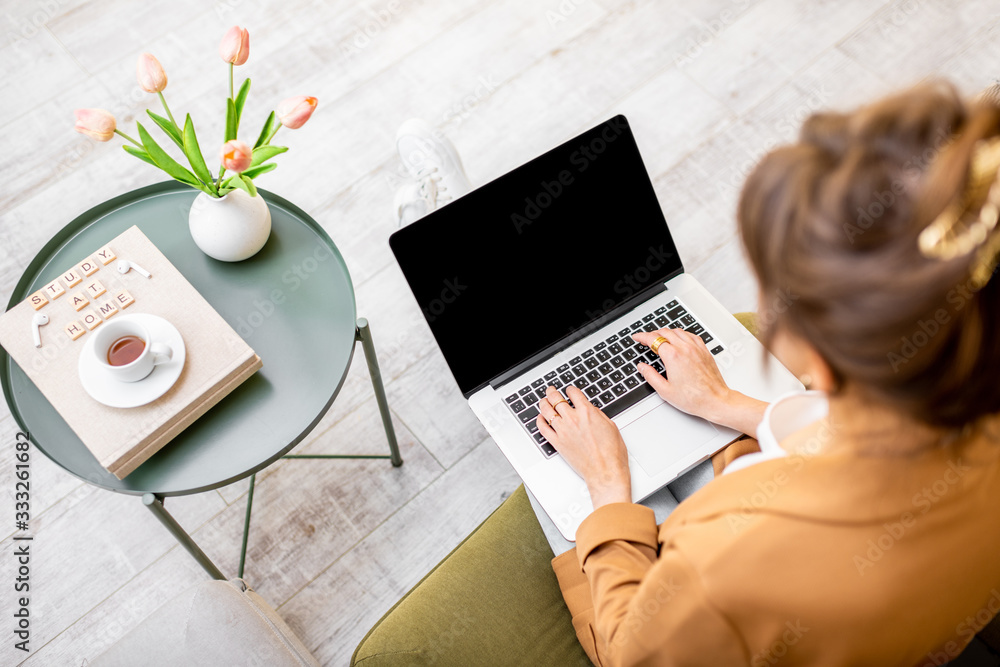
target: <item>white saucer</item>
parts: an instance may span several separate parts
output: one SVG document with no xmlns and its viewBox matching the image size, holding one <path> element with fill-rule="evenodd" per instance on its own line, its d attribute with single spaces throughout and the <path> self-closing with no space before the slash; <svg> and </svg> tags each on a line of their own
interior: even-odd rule
<svg viewBox="0 0 1000 667">
<path fill-rule="evenodd" d="M 157 365 L 148 377 L 136 382 L 123 382 L 110 375 L 99 363 L 94 352 L 95 336 L 91 335 L 81 350 L 78 368 L 79 377 L 83 387 L 92 398 L 109 407 L 122 408 L 138 407 L 149 403 L 166 393 L 179 378 L 185 362 L 185 347 L 180 332 L 168 321 L 158 316 L 147 314 L 127 315 L 145 326 L 153 340 L 164 343 L 172 349 L 172 357 L 170 361 Z"/>
</svg>

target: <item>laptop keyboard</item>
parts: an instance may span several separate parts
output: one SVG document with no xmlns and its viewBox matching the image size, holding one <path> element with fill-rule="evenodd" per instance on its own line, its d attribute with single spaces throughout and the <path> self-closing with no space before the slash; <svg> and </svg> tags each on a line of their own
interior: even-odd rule
<svg viewBox="0 0 1000 667">
<path fill-rule="evenodd" d="M 694 317 L 680 301 L 673 300 L 644 315 L 637 313 L 635 321 L 572 359 L 568 362 L 541 374 L 538 378 L 505 398 L 508 408 L 514 413 L 547 458 L 556 455 L 556 450 L 539 432 L 536 422 L 539 412 L 537 404 L 550 384 L 564 393 L 568 384 L 580 388 L 591 402 L 611 418 L 655 392 L 638 371 L 636 363 L 641 361 L 652 365 L 661 375 L 664 369 L 661 359 L 649 349 L 633 340 L 630 334 L 641 331 L 649 332 L 665 328 L 680 328 L 700 336 L 714 356 L 725 349 Z"/>
</svg>

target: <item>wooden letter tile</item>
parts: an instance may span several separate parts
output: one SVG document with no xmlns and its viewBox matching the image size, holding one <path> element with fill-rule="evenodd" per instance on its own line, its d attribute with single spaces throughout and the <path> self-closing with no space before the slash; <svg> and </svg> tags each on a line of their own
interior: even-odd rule
<svg viewBox="0 0 1000 667">
<path fill-rule="evenodd" d="M 98 306 L 98 312 L 105 320 L 109 319 L 118 313 L 118 309 L 115 305 L 113 300 L 110 300 Z"/>
<path fill-rule="evenodd" d="M 86 276 L 89 276 L 98 271 L 100 267 L 96 262 L 91 259 L 89 259 L 82 262 L 79 266 L 80 271 Z"/>
<path fill-rule="evenodd" d="M 83 291 L 79 291 L 70 296 L 70 302 L 76 311 L 80 311 L 90 303 L 86 295 Z"/>
<path fill-rule="evenodd" d="M 28 298 L 32 305 L 35 310 L 38 310 L 47 304 L 48 304 L 48 299 L 45 297 L 44 290 L 40 290 L 30 295 Z"/>
<path fill-rule="evenodd" d="M 106 290 L 102 283 L 98 280 L 94 280 L 85 285 L 85 290 L 90 294 L 93 299 L 105 293 Z"/>
<path fill-rule="evenodd" d="M 131 305 L 136 301 L 129 292 L 124 290 L 117 294 L 114 298 L 117 303 L 121 309 L 125 309 Z"/>
<path fill-rule="evenodd" d="M 80 274 L 75 270 L 71 270 L 62 276 L 62 280 L 66 283 L 67 288 L 71 288 L 75 286 L 81 282 L 82 278 Z"/>
<path fill-rule="evenodd" d="M 105 246 L 96 253 L 96 256 L 105 266 L 115 259 L 116 259 L 116 256 L 112 249 L 108 246 Z"/>
<path fill-rule="evenodd" d="M 82 323 L 78 321 L 71 321 L 64 327 L 64 331 L 72 340 L 76 340 L 86 332 Z"/>
<path fill-rule="evenodd" d="M 82 320 L 87 329 L 92 330 L 101 324 L 103 320 L 93 310 L 89 310 L 81 314 Z"/>
<path fill-rule="evenodd" d="M 42 289 L 49 298 L 55 300 L 64 294 L 65 291 L 58 279 L 53 281 L 44 287 Z"/>
</svg>

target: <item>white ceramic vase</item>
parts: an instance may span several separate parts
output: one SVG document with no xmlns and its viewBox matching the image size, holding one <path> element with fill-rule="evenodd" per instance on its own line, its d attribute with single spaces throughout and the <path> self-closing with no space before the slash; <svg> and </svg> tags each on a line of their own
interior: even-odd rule
<svg viewBox="0 0 1000 667">
<path fill-rule="evenodd" d="M 242 261 L 256 254 L 265 245 L 271 230 L 271 215 L 268 207 L 260 193 L 254 198 L 242 190 L 233 190 L 221 198 L 215 198 L 201 192 L 192 203 L 189 215 L 189 229 L 195 244 L 206 254 L 218 260 L 230 262 Z"/>
</svg>

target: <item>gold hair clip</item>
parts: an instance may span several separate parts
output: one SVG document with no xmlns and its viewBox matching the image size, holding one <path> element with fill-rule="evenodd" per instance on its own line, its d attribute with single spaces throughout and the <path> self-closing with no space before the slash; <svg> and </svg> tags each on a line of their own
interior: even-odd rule
<svg viewBox="0 0 1000 667">
<path fill-rule="evenodd" d="M 940 215 L 921 232 L 918 241 L 920 251 L 927 258 L 949 260 L 969 253 L 978 248 L 978 256 L 972 271 L 973 285 L 976 290 L 985 285 L 996 268 L 1000 251 L 1000 234 L 994 234 L 1000 214 L 1000 136 L 977 142 L 972 157 L 968 181 L 962 195 L 951 202 Z M 969 216 L 969 209 L 982 201 L 978 216 Z"/>
</svg>

